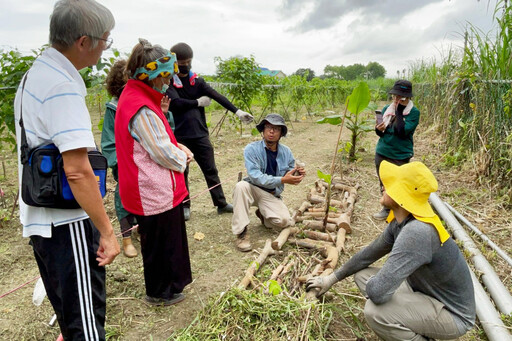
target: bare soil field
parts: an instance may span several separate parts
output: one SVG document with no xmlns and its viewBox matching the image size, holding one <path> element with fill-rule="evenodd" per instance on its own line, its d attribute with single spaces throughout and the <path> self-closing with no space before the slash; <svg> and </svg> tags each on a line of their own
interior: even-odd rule
<svg viewBox="0 0 512 341">
<path fill-rule="evenodd" d="M 257 256 L 255 252 L 241 253 L 234 246 L 234 237 L 231 232 L 231 214 L 218 215 L 207 192 L 192 200 L 191 220 L 187 224 L 194 282 L 185 289 L 186 301 L 171 307 L 150 307 L 143 300 L 145 294 L 141 256 L 131 259 L 119 255 L 113 263 L 107 267 L 107 332 L 112 340 L 168 340 L 172 333 L 191 324 L 209 300 L 237 284 L 242 278 L 247 267 Z M 439 182 L 439 195 L 480 228 L 497 244 L 511 255 L 512 249 L 510 241 L 512 212 L 492 195 L 493 189 L 490 184 L 478 180 L 471 160 L 448 169 L 442 152 L 443 142 L 432 127 L 424 127 L 421 123 L 415 138 L 416 160 L 423 161 L 432 169 Z M 8 196 L 1 211 L 3 218 L 0 227 L 0 295 L 9 291 L 38 276 L 38 271 L 28 239 L 21 238 L 21 229 L 16 210 L 12 219 L 8 220 L 17 186 L 16 156 L 3 149 L 5 175 L 0 181 L 0 186 Z M 340 255 L 340 264 L 375 238 L 385 227 L 385 223 L 374 221 L 370 216 L 380 208 L 378 181 L 373 160 L 377 135 L 369 132 L 359 144 L 358 161 L 353 163 L 342 162 L 343 175 L 356 181 L 361 185 L 352 221 L 352 234 L 347 237 L 345 254 Z M 316 118 L 306 117 L 302 121 L 289 123 L 289 136 L 280 140 L 292 149 L 295 157 L 306 163 L 307 176 L 301 185 L 295 186 L 286 185 L 283 197 L 289 208 L 294 209 L 300 205 L 317 178 L 316 171 L 329 172 L 339 127 L 315 124 Z M 40 307 L 32 304 L 32 294 L 35 281 L 0 299 L 0 340 L 55 340 L 59 334 L 58 327 L 48 325 L 54 311 L 46 298 Z M 216 160 L 226 197 L 230 198 L 239 171 L 245 172 L 242 152 L 245 145 L 259 138 L 246 133 L 242 136 L 231 127 L 223 127 L 219 136 L 210 138 L 215 147 Z M 266 238 L 275 238 L 280 231 L 263 228 L 254 214 L 249 228 L 250 238 L 255 248 L 262 248 Z M 501 258 L 475 238 L 509 290 L 512 284 L 510 268 Z M 197 165 L 192 163 L 190 176 L 191 196 L 206 190 L 206 184 Z M 120 229 L 115 217 L 113 200 L 115 184 L 110 176 L 109 191 L 104 201 L 117 233 Z M 351 278 L 333 286 L 336 291 L 358 294 Z M 461 340 L 486 340 L 484 333 L 478 326 Z M 348 330 L 333 333 L 346 336 L 343 340 L 356 340 L 356 336 Z M 212 126 L 220 120 L 223 112 L 219 111 L 212 114 Z M 204 233 L 204 239 L 198 241 L 193 237 L 196 232 Z M 349 141 L 349 131 L 345 129 L 342 136 L 344 142 Z M 375 335 L 368 331 L 364 339 L 375 340 Z M 140 251 L 140 243 L 135 239 L 135 246 Z M 364 300 L 360 299 L 360 307 L 364 306 Z M 95 130 L 98 122 L 92 122 Z"/>
</svg>

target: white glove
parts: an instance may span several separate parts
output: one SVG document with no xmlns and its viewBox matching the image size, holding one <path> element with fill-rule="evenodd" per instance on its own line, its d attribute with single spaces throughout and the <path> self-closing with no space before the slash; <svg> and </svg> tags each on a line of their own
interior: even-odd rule
<svg viewBox="0 0 512 341">
<path fill-rule="evenodd" d="M 200 107 L 206 107 L 210 105 L 211 103 L 211 98 L 210 98 L 207 96 L 203 96 L 197 99 L 199 108 Z"/>
<path fill-rule="evenodd" d="M 333 284 L 334 284 L 339 281 L 334 273 L 330 274 L 330 275 L 323 277 L 320 276 L 311 278 L 307 280 L 306 285 L 306 291 L 309 291 L 313 289 L 319 289 L 318 294 L 317 292 L 317 297 L 319 297 L 329 290 Z"/>
<path fill-rule="evenodd" d="M 250 114 L 246 112 L 239 109 L 238 109 L 235 114 L 238 116 L 242 123 L 247 124 L 252 122 L 253 120 L 253 116 Z"/>
</svg>

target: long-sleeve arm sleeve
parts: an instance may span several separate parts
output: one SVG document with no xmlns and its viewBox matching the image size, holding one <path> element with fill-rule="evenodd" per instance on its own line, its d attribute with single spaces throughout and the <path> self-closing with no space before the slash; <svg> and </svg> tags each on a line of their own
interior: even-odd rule
<svg viewBox="0 0 512 341">
<path fill-rule="evenodd" d="M 338 281 L 340 281 L 347 277 L 352 275 L 361 270 L 366 268 L 391 251 L 393 244 L 393 238 L 390 232 L 390 227 L 389 224 L 385 231 L 375 240 L 369 245 L 360 251 L 352 257 L 344 264 L 334 272 Z"/>
<path fill-rule="evenodd" d="M 398 237 L 386 262 L 376 275 L 369 279 L 367 283 L 366 290 L 369 299 L 376 304 L 383 304 L 390 300 L 392 296 L 401 284 L 404 281 L 415 271 L 421 266 L 430 262 L 432 258 L 432 247 L 429 243 L 431 236 L 425 233 L 426 228 L 420 229 L 416 228 L 410 223 Z"/>
<path fill-rule="evenodd" d="M 215 90 L 209 85 L 205 82 L 204 82 L 203 86 L 203 90 L 204 94 L 217 102 L 221 105 L 226 109 L 234 113 L 239 109 L 231 103 L 227 98 L 219 93 Z"/>
<path fill-rule="evenodd" d="M 280 185 L 281 185 L 281 176 L 274 176 L 266 174 L 261 170 L 261 166 L 266 167 L 266 164 L 263 164 L 264 160 L 259 160 L 258 157 L 250 147 L 247 147 L 244 151 L 244 156 L 246 169 L 249 177 L 252 183 L 258 186 L 265 187 L 263 188 L 273 189 Z"/>
<path fill-rule="evenodd" d="M 170 98 L 169 110 L 175 115 L 179 115 L 187 112 L 189 109 L 198 107 L 198 103 L 197 99 L 191 99 L 181 98 L 178 93 L 174 87 L 170 86 L 165 94 Z"/>
<path fill-rule="evenodd" d="M 401 112 L 396 114 L 396 118 L 393 125 L 393 133 L 399 137 L 404 139 L 408 137 L 412 133 L 413 133 L 417 126 L 419 122 L 419 110 L 415 108 L 412 109 L 408 116 L 403 116 L 403 107 Z"/>
<path fill-rule="evenodd" d="M 115 145 L 115 135 L 114 131 L 115 111 L 107 106 L 105 114 L 103 123 L 103 127 L 101 137 L 101 150 L 103 155 L 107 158 L 108 166 L 111 168 L 117 166 L 117 161 Z"/>
<path fill-rule="evenodd" d="M 133 138 L 142 145 L 142 146 L 149 154 L 152 160 L 161 166 L 170 169 L 183 173 L 186 168 L 186 163 L 187 157 L 185 152 L 172 143 L 167 133 L 164 125 L 158 116 L 146 107 L 142 107 L 139 111 L 132 119 L 130 123 L 130 132 Z"/>
</svg>

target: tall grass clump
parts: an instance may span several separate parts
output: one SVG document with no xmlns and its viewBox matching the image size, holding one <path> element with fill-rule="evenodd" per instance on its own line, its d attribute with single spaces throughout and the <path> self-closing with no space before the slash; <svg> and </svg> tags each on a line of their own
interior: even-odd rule
<svg viewBox="0 0 512 341">
<path fill-rule="evenodd" d="M 492 34 L 483 32 L 471 24 L 464 30 L 465 46 L 459 50 L 452 49 L 443 57 L 441 62 L 418 62 L 412 65 L 413 80 L 417 85 L 415 90 L 418 103 L 426 114 L 422 116 L 423 121 L 437 126 L 446 139 L 446 147 L 448 153 L 466 156 L 471 161 L 480 180 L 488 179 L 493 183 L 495 191 L 507 204 L 512 205 L 512 136 L 511 132 L 512 122 L 512 64 L 512 6 L 506 1 L 498 1 L 493 16 L 496 23 L 496 31 Z"/>
</svg>

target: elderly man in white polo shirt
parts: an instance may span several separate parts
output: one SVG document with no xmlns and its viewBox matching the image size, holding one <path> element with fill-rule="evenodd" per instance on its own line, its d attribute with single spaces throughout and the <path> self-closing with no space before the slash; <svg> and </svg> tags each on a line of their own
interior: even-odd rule
<svg viewBox="0 0 512 341">
<path fill-rule="evenodd" d="M 65 173 L 74 196 L 80 205 L 80 209 L 58 209 L 28 206 L 20 199 L 20 215 L 24 237 L 29 237 L 49 299 L 56 313 L 64 340 L 105 340 L 104 328 L 106 299 L 105 286 L 105 265 L 110 264 L 120 252 L 120 248 L 103 205 L 101 195 L 88 159 L 87 149 L 96 148 L 91 128 L 91 121 L 85 101 L 86 88 L 78 70 L 97 63 L 103 51 L 111 46 L 112 40 L 109 36 L 115 22 L 112 13 L 102 5 L 93 0 L 60 0 L 55 5 L 50 21 L 50 47 L 38 58 L 25 76 L 27 81 L 18 90 L 15 101 L 15 112 L 18 147 L 21 143 L 21 132 L 19 124 L 21 108 L 29 148 L 50 143 L 54 143 L 62 154 Z M 19 175 L 22 168 L 19 162 Z"/>
</svg>

